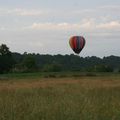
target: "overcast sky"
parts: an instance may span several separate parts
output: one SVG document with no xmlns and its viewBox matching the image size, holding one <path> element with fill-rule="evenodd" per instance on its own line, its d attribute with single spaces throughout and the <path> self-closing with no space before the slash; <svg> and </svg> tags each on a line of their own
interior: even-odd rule
<svg viewBox="0 0 120 120">
<path fill-rule="evenodd" d="M 86 40 L 86 45 L 82 52 L 81 52 L 80 56 L 92 56 L 94 55 L 100 57 L 114 55 L 120 56 L 120 0 L 0 0 L 0 44 L 3 43 L 9 47 L 12 52 L 17 52 L 21 53 L 26 52 L 31 53 L 50 54 L 54 55 L 55 54 L 73 54 L 73 52 L 69 46 L 69 38 L 74 35 L 84 36 Z"/>
</svg>

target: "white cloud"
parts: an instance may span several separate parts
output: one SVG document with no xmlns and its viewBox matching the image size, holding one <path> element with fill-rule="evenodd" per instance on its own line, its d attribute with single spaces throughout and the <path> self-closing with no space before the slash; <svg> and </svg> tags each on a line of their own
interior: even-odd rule
<svg viewBox="0 0 120 120">
<path fill-rule="evenodd" d="M 80 29 L 89 30 L 93 29 L 95 24 L 93 20 L 89 19 L 91 20 L 84 20 L 79 23 L 69 23 L 65 22 L 61 23 L 34 23 L 29 27 L 27 27 L 31 29 L 44 30 L 73 30 L 71 31 Z"/>
<path fill-rule="evenodd" d="M 120 10 L 120 5 L 106 5 L 104 6 L 100 6 L 99 9 L 110 10 L 116 11 Z"/>
<path fill-rule="evenodd" d="M 120 30 L 120 21 L 110 21 L 112 22 L 98 24 L 96 27 L 97 28 L 99 28 L 111 30 Z"/>
<path fill-rule="evenodd" d="M 105 35 L 105 33 L 114 32 L 114 33 L 120 31 L 120 21 L 111 21 L 106 22 L 102 21 L 103 22 L 98 22 L 94 19 L 90 18 L 92 19 L 84 19 L 82 20 L 78 23 L 73 23 L 65 22 L 55 23 L 49 22 L 41 23 L 43 22 L 38 23 L 36 22 L 28 26 L 26 24 L 26 26 L 24 25 L 20 27 L 12 27 L 12 28 L 8 26 L 5 26 L 7 27 L 1 25 L 0 27 L 0 31 L 28 31 L 30 30 L 47 31 L 45 32 L 50 31 L 55 31 L 68 32 L 66 31 L 73 32 L 77 32 L 77 31 L 85 33 L 92 32 L 96 33 L 99 32 L 104 32 Z"/>
<path fill-rule="evenodd" d="M 39 41 L 33 42 L 29 41 L 27 45 L 31 47 L 43 47 L 44 46 L 43 43 L 42 43 Z"/>
<path fill-rule="evenodd" d="M 75 24 L 63 23 L 57 23 L 59 24 L 51 23 L 33 23 L 33 25 L 29 28 L 35 29 L 48 30 L 65 30 L 79 28 L 80 27 L 79 24 Z"/>
<path fill-rule="evenodd" d="M 5 31 L 7 29 L 4 27 L 0 27 L 1 32 L 2 31 Z"/>
<path fill-rule="evenodd" d="M 12 13 L 14 13 L 21 16 L 36 16 L 43 15 L 45 13 L 43 11 L 39 10 L 31 9 L 33 10 L 20 9 L 16 9 L 12 11 L 14 12 Z"/>
<path fill-rule="evenodd" d="M 105 21 L 107 22 L 112 20 L 116 20 L 120 19 L 119 10 L 120 12 L 120 5 L 105 5 L 107 6 L 102 6 L 96 7 L 89 9 L 85 9 L 73 10 L 71 13 L 71 18 L 73 17 L 79 19 L 84 18 L 88 18 L 86 19 L 91 18 L 93 18 L 97 20 L 98 21 L 104 22 L 102 21 L 106 22 Z"/>
<path fill-rule="evenodd" d="M 8 9 L 4 8 L 1 8 L 0 11 L 0 15 L 11 15 L 24 16 L 38 16 L 46 14 L 48 12 L 38 9 L 24 9 L 20 8 L 10 9 L 6 8 Z"/>
<path fill-rule="evenodd" d="M 74 24 L 70 23 L 34 23 L 29 27 L 27 27 L 27 28 L 39 30 L 67 30 L 72 31 L 76 30 L 87 31 L 95 31 L 101 29 L 108 30 L 117 31 L 115 30 L 120 30 L 120 21 L 114 21 L 103 23 L 98 23 L 94 20 L 90 19 L 91 20 L 84 20 L 79 23 Z"/>
</svg>

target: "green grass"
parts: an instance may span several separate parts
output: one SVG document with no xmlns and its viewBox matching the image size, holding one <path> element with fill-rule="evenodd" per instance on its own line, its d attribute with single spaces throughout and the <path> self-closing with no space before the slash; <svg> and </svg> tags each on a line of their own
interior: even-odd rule
<svg viewBox="0 0 120 120">
<path fill-rule="evenodd" d="M 112 75 L 104 74 L 103 76 L 99 74 L 99 75 L 93 77 L 89 76 L 81 76 L 73 74 L 72 73 L 72 77 L 69 76 L 64 78 L 65 77 L 47 78 L 41 77 L 41 73 L 40 75 L 37 74 L 35 75 L 31 74 L 34 76 L 28 76 L 23 79 L 23 75 L 22 77 L 14 76 L 12 80 L 12 74 L 8 81 L 0 81 L 0 120 L 120 120 L 120 75 L 118 74 L 110 74 Z"/>
<path fill-rule="evenodd" d="M 112 76 L 118 76 L 119 78 L 120 74 L 118 73 L 111 73 L 107 72 L 109 73 L 99 72 L 101 73 L 97 72 L 99 73 L 93 72 L 37 72 L 33 73 L 12 73 L 4 74 L 0 74 L 0 80 L 1 80 L 18 79 L 16 80 L 21 79 L 27 79 L 42 78 L 60 78 L 64 77 L 62 78 L 69 77 L 83 77 L 88 76 L 88 77 L 103 76 L 110 76 L 114 77 Z"/>
</svg>

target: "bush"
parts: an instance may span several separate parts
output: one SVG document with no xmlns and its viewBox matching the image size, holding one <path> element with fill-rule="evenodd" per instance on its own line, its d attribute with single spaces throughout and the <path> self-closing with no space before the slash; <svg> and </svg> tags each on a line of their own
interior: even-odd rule
<svg viewBox="0 0 120 120">
<path fill-rule="evenodd" d="M 60 72 L 62 70 L 61 67 L 62 69 L 61 65 L 57 64 L 48 64 L 44 66 L 43 69 L 44 72 Z"/>
</svg>

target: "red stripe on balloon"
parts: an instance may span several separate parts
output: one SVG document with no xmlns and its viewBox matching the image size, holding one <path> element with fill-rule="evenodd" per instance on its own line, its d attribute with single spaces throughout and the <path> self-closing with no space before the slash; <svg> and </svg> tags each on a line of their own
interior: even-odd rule
<svg viewBox="0 0 120 120">
<path fill-rule="evenodd" d="M 72 36 L 72 38 L 73 50 L 75 47 L 74 36 L 73 38 Z"/>
<path fill-rule="evenodd" d="M 75 46 L 74 45 L 74 40 L 75 39 L 71 38 L 73 48 L 72 48 L 73 50 Z"/>
<path fill-rule="evenodd" d="M 77 39 L 78 38 L 74 37 L 74 47 L 76 50 L 77 46 Z"/>
</svg>

